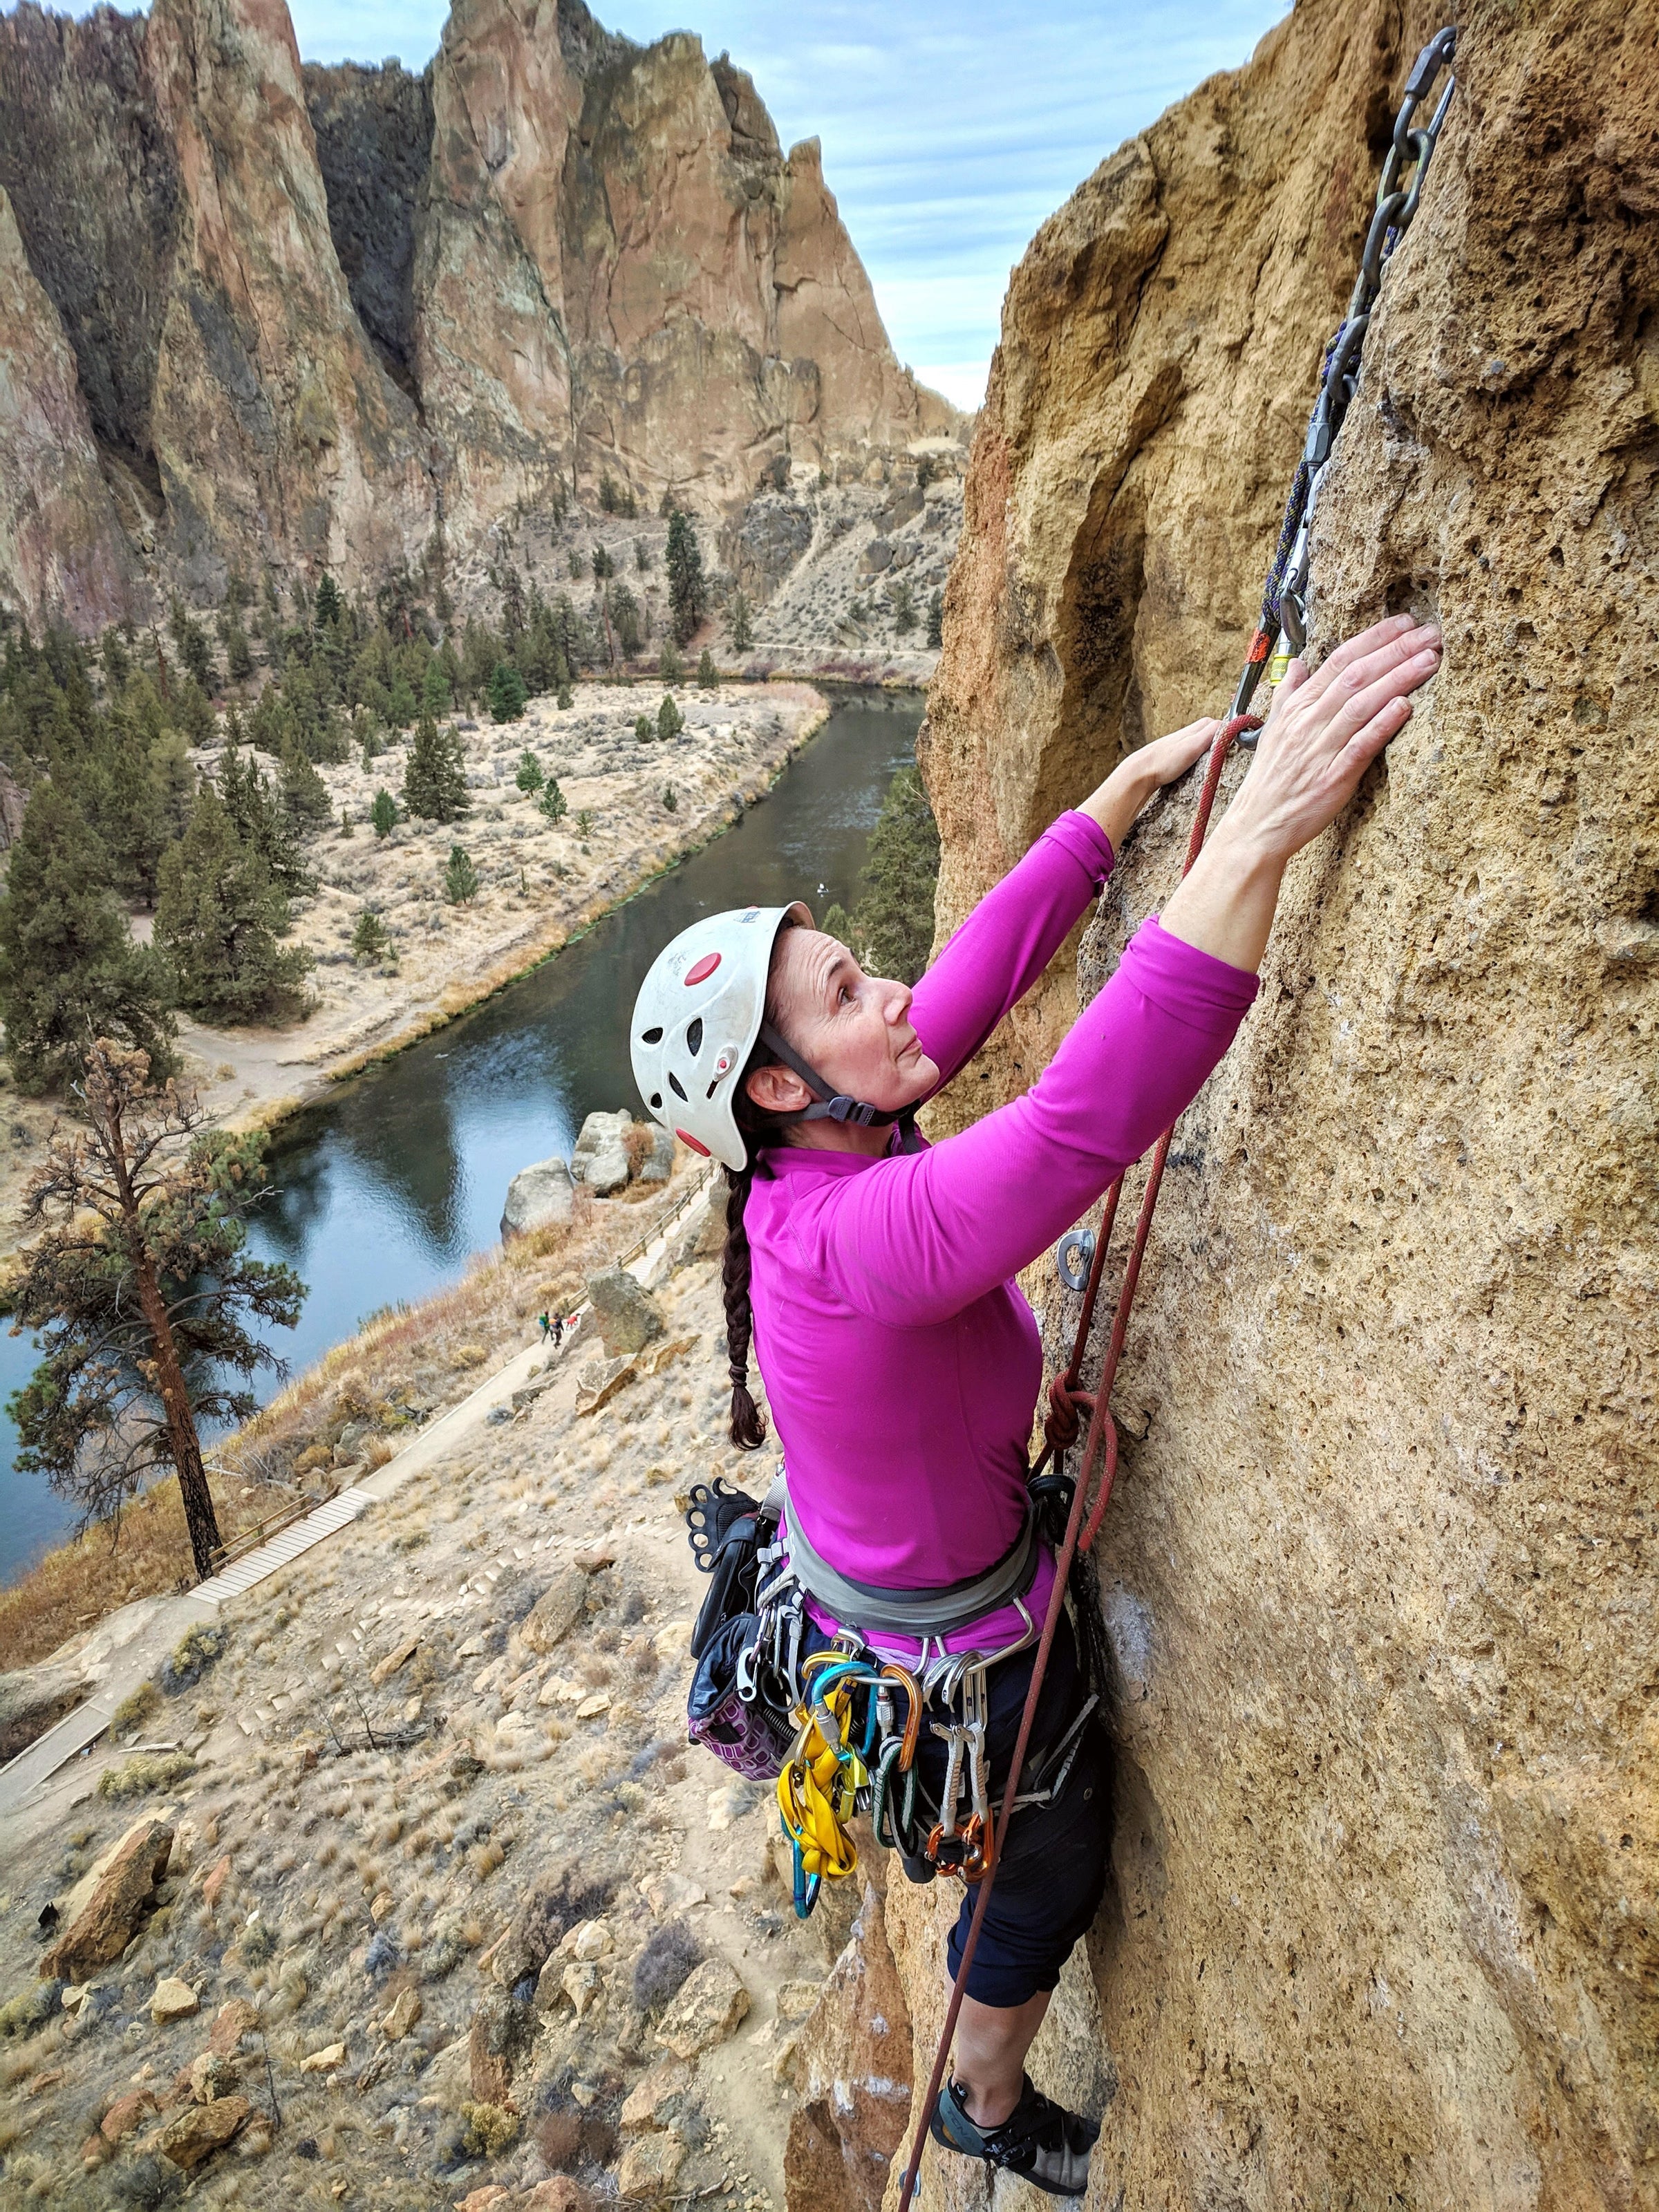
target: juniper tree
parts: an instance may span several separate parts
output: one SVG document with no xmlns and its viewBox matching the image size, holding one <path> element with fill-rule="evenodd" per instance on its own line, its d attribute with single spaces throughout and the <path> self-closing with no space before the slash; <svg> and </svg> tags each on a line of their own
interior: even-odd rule
<svg viewBox="0 0 1659 2212">
<path fill-rule="evenodd" d="M 943 594 L 941 590 L 936 588 L 929 597 L 927 613 L 927 643 L 930 648 L 938 649 L 942 648 Z"/>
<path fill-rule="evenodd" d="M 930 957 L 934 926 L 934 899 L 940 851 L 939 831 L 918 770 L 906 768 L 895 775 L 871 837 L 861 893 L 851 921 L 852 949 L 872 973 L 912 984 L 919 978 Z"/>
<path fill-rule="evenodd" d="M 332 804 L 327 787 L 298 740 L 290 737 L 281 756 L 281 794 L 283 815 L 294 833 L 332 819 Z"/>
<path fill-rule="evenodd" d="M 313 960 L 302 947 L 283 948 L 276 940 L 289 926 L 288 903 L 261 854 L 242 842 L 216 790 L 209 783 L 199 793 L 185 838 L 170 850 L 163 860 L 155 928 L 155 944 L 173 964 L 179 1004 L 205 1021 L 235 1024 L 279 1018 L 299 1010 L 301 983 Z"/>
<path fill-rule="evenodd" d="M 672 696 L 665 694 L 657 714 L 657 734 L 662 740 L 668 740 L 679 734 L 684 726 L 684 717 Z"/>
<path fill-rule="evenodd" d="M 753 644 L 752 609 L 745 594 L 740 588 L 733 595 L 729 611 L 729 635 L 732 649 L 738 653 L 746 653 Z"/>
<path fill-rule="evenodd" d="M 509 661 L 497 661 L 490 678 L 489 694 L 491 714 L 497 725 L 521 720 L 527 695 L 524 682 L 517 669 Z"/>
<path fill-rule="evenodd" d="M 389 791 L 382 788 L 376 793 L 371 809 L 371 821 L 377 838 L 385 839 L 396 825 L 398 816 L 397 805 Z"/>
<path fill-rule="evenodd" d="M 683 682 L 684 675 L 684 663 L 672 640 L 665 641 L 659 656 L 658 673 L 663 683 L 670 684 Z"/>
<path fill-rule="evenodd" d="M 0 899 L 0 1005 L 13 1071 L 21 1091 L 38 1092 L 79 1074 L 94 1039 L 100 1035 L 144 1048 L 159 1071 L 172 1071 L 167 970 L 155 951 L 132 944 L 125 915 L 111 891 L 108 855 L 76 805 L 53 781 L 37 784 L 11 853 L 4 894 Z"/>
<path fill-rule="evenodd" d="M 351 941 L 351 949 L 355 957 L 360 960 L 370 960 L 381 957 L 388 949 L 390 939 L 383 921 L 374 908 L 367 906 L 361 910 L 355 924 Z"/>
<path fill-rule="evenodd" d="M 306 895 L 316 890 L 316 880 L 307 870 L 286 809 L 280 802 L 253 757 L 244 757 L 234 738 L 228 740 L 218 763 L 218 790 L 239 841 L 264 859 L 273 884 L 287 897 Z"/>
<path fill-rule="evenodd" d="M 514 780 L 518 789 L 528 795 L 532 795 L 542 788 L 544 779 L 541 766 L 535 755 L 526 749 L 521 753 Z"/>
<path fill-rule="evenodd" d="M 319 629 L 338 624 L 344 611 L 343 603 L 337 586 L 331 574 L 325 571 L 319 580 L 313 610 L 314 626 Z"/>
<path fill-rule="evenodd" d="M 541 811 L 549 822 L 556 825 L 564 817 L 568 811 L 568 802 L 556 780 L 550 777 L 544 788 L 538 803 Z"/>
<path fill-rule="evenodd" d="M 705 690 L 717 689 L 720 679 L 710 650 L 705 646 L 701 653 L 696 679 L 699 687 Z"/>
<path fill-rule="evenodd" d="M 444 891 L 447 900 L 453 904 L 470 905 L 477 894 L 480 884 L 476 867 L 462 847 L 458 844 L 452 846 L 444 876 Z"/>
<path fill-rule="evenodd" d="M 263 1183 L 263 1136 L 204 1133 L 196 1099 L 153 1079 L 147 1054 L 101 1037 L 89 1047 L 79 1091 L 84 1128 L 59 1133 L 28 1182 L 24 1219 L 45 1226 L 11 1294 L 16 1322 L 38 1332 L 45 1357 L 8 1406 L 19 1431 L 19 1470 L 40 1474 L 78 1510 L 80 1528 L 103 1520 L 118 1537 L 121 1509 L 149 1479 L 169 1467 L 177 1475 L 198 1577 L 210 1575 L 221 1537 L 199 1444 L 199 1423 L 244 1420 L 255 1410 L 252 1377 L 283 1364 L 248 1325 L 295 1327 L 306 1289 L 291 1270 L 247 1255 L 244 1217 Z"/>
<path fill-rule="evenodd" d="M 704 617 L 707 602 L 707 586 L 698 540 L 690 516 L 677 507 L 670 517 L 665 556 L 674 638 L 681 645 L 689 640 Z"/>
<path fill-rule="evenodd" d="M 459 818 L 471 808 L 459 733 L 447 725 L 441 732 L 429 714 L 423 714 L 417 725 L 404 777 L 404 802 L 407 813 L 444 823 Z"/>
</svg>

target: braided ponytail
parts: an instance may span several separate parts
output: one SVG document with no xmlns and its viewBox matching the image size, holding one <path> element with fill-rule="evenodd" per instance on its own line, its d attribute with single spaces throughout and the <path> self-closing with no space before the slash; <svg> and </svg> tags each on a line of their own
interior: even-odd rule
<svg viewBox="0 0 1659 2212">
<path fill-rule="evenodd" d="M 744 1450 L 760 1449 L 766 1438 L 766 1426 L 748 1387 L 748 1364 L 753 1324 L 750 1295 L 751 1253 L 744 1223 L 744 1212 L 755 1171 L 752 1161 L 739 1172 L 727 1168 L 726 1237 L 721 1265 L 728 1351 L 728 1371 L 732 1384 L 729 1433 L 732 1444 Z"/>
</svg>

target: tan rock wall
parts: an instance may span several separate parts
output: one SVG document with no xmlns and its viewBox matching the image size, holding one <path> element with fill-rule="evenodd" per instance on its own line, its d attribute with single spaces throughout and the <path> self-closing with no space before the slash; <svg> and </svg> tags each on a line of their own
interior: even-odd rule
<svg viewBox="0 0 1659 2212">
<path fill-rule="evenodd" d="M 1091 1947 L 1105 2058 L 1117 2081 L 1091 2201 L 1127 2205 L 1572 2207 L 1659 2203 L 1659 1830 L 1653 1160 L 1659 969 L 1655 309 L 1659 126 L 1654 9 L 1475 6 L 1461 27 L 1460 93 L 1421 214 L 1392 274 L 1317 534 L 1317 644 L 1397 606 L 1439 615 L 1445 669 L 1347 817 L 1292 869 L 1255 1013 L 1179 1134 L 1120 1395 L 1126 1462 L 1100 1547 L 1122 1765 L 1113 1887 Z M 1429 15 L 1313 3 L 1103 165 L 1040 234 L 1015 277 L 972 467 L 926 760 L 945 836 L 942 926 L 1127 744 L 1223 702 L 1232 684 L 1324 339 L 1346 292 L 1383 126 Z M 1097 988 L 1128 931 L 1170 891 L 1191 809 L 1190 787 L 1157 809 L 1131 848 L 1080 958 L 972 1085 L 996 1097 L 1035 1073 L 1073 991 Z M 933 2183 L 934 2203 L 979 2202 L 966 2168 Z M 1044 1323 L 1057 1350 L 1071 1316 L 1050 1286 Z M 920 2024 L 929 2005 L 894 1934 Z"/>
</svg>

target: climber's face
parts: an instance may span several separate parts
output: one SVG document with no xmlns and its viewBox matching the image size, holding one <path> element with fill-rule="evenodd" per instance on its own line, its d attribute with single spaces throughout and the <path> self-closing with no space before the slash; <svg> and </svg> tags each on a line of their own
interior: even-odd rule
<svg viewBox="0 0 1659 2212">
<path fill-rule="evenodd" d="M 781 932 L 771 969 L 769 1012 L 775 1026 L 799 1055 L 838 1092 L 890 1112 L 918 1103 L 939 1082 L 939 1069 L 927 1054 L 908 1018 L 913 993 L 901 982 L 866 975 L 847 946 L 821 931 L 798 927 Z M 793 1112 L 811 1103 L 811 1093 L 793 1072 L 777 1066 L 758 1070 L 748 1079 L 749 1095 L 767 1112 Z"/>
</svg>

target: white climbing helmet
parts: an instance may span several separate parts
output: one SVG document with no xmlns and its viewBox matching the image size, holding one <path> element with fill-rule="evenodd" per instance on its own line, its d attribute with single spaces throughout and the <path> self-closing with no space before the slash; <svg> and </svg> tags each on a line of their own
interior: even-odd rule
<svg viewBox="0 0 1659 2212">
<path fill-rule="evenodd" d="M 787 906 L 730 910 L 697 921 L 678 934 L 655 959 L 637 995 L 630 1034 L 631 1066 L 641 1096 L 653 1116 L 696 1152 L 739 1171 L 747 1163 L 747 1145 L 732 1112 L 738 1081 L 762 1027 L 771 954 L 778 932 L 787 921 L 813 927 L 811 911 L 799 901 Z"/>
</svg>

